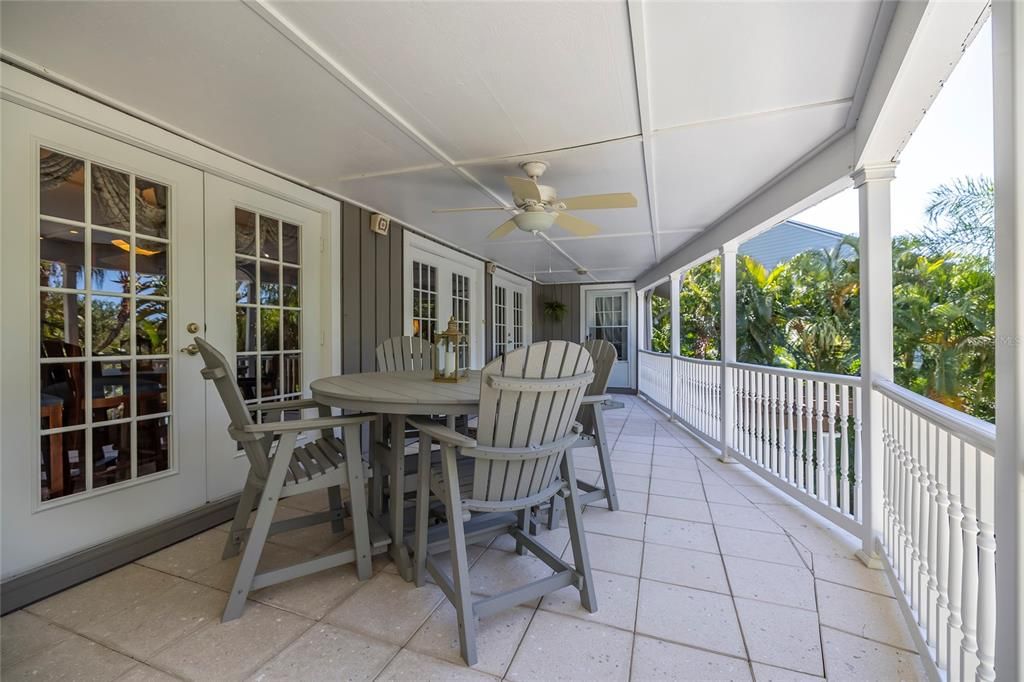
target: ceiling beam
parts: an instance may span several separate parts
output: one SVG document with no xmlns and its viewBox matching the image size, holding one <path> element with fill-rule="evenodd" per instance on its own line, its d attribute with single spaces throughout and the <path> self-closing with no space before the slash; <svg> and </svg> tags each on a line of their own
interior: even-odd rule
<svg viewBox="0 0 1024 682">
<path fill-rule="evenodd" d="M 641 136 L 652 243 L 656 263 L 661 257 L 660 241 L 658 234 L 659 224 L 655 184 L 653 146 L 651 118 L 651 106 L 648 75 L 647 52 L 644 30 L 644 14 L 643 5 L 640 0 L 627 0 L 638 108 L 641 127 Z"/>
</svg>

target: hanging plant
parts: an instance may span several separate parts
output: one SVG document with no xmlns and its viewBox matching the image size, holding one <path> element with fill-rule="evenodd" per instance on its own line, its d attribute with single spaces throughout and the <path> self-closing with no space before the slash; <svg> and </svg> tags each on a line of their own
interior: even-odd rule
<svg viewBox="0 0 1024 682">
<path fill-rule="evenodd" d="M 560 322 L 564 317 L 567 311 L 567 307 L 566 304 L 560 301 L 546 301 L 543 305 L 543 312 L 545 317 L 555 322 Z"/>
</svg>

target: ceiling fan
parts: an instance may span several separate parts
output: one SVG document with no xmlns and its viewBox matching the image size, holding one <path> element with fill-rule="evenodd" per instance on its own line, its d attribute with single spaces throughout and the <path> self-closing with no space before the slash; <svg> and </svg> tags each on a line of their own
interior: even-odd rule
<svg viewBox="0 0 1024 682">
<path fill-rule="evenodd" d="M 630 192 L 587 195 L 559 199 L 554 188 L 537 182 L 549 166 L 545 161 L 531 160 L 518 164 L 529 178 L 505 176 L 504 181 L 512 192 L 515 208 L 521 211 L 502 224 L 489 235 L 487 239 L 498 239 L 507 236 L 517 228 L 530 233 L 545 231 L 555 224 L 573 234 L 580 236 L 592 236 L 600 231 L 597 225 L 570 214 L 566 211 L 620 208 L 633 208 L 637 206 L 637 198 Z M 504 211 L 510 209 L 499 207 L 475 207 L 473 208 L 437 209 L 433 213 L 479 211 Z"/>
</svg>

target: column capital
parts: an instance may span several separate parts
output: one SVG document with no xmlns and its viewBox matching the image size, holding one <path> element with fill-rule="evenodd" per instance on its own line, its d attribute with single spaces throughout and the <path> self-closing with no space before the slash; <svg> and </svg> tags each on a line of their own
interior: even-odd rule
<svg viewBox="0 0 1024 682">
<path fill-rule="evenodd" d="M 890 181 L 895 178 L 895 170 L 898 164 L 896 163 L 888 163 L 886 164 L 875 164 L 862 166 L 856 170 L 850 175 L 854 183 L 854 187 L 857 188 L 868 182 L 881 181 Z"/>
<path fill-rule="evenodd" d="M 719 248 L 719 252 L 721 255 L 728 254 L 736 254 L 738 250 L 739 245 L 737 241 L 732 240 L 723 244 Z"/>
</svg>

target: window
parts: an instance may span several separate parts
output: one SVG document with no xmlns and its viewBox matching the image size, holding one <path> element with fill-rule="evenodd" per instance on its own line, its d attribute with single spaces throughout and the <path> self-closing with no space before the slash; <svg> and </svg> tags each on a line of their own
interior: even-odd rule
<svg viewBox="0 0 1024 682">
<path fill-rule="evenodd" d="M 437 311 L 437 268 L 414 260 L 412 274 L 412 335 L 432 342 L 438 324 Z"/>
<path fill-rule="evenodd" d="M 170 467 L 170 358 L 168 345 L 170 237 L 170 188 L 148 179 L 42 147 L 39 158 L 39 264 L 41 411 L 40 476 L 42 501 L 74 494 L 164 471 Z"/>
</svg>

